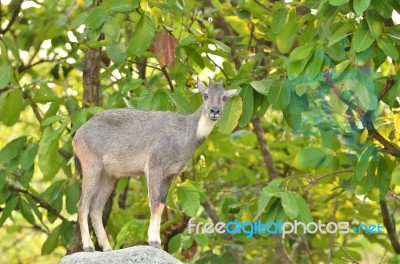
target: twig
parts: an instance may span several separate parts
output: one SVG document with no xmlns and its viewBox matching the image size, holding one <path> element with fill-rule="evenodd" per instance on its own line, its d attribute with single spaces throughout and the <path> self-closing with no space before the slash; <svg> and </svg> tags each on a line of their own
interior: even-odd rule
<svg viewBox="0 0 400 264">
<path fill-rule="evenodd" d="M 220 222 L 220 219 L 216 210 L 214 206 L 210 200 L 208 199 L 206 199 L 202 204 L 203 207 L 212 221 L 215 225 L 219 222 Z M 224 239 L 228 240 L 231 239 L 231 236 L 227 233 L 222 233 L 221 235 Z"/>
<path fill-rule="evenodd" d="M 339 87 L 334 84 L 331 77 L 331 73 L 329 69 L 325 69 L 324 75 L 325 79 L 327 85 L 331 87 L 340 100 L 350 107 L 353 110 L 359 114 L 360 119 L 364 126 L 368 131 L 368 135 L 379 142 L 384 146 L 384 152 L 395 157 L 400 157 L 400 149 L 396 145 L 389 141 L 380 134 L 375 128 L 372 120 L 372 116 L 373 112 L 369 111 L 366 112 L 358 106 L 349 100 L 343 97 L 340 91 Z"/>
<path fill-rule="evenodd" d="M 350 172 L 354 172 L 353 171 L 352 169 L 341 169 L 343 170 L 339 170 L 335 171 L 320 175 L 315 176 L 315 177 L 308 185 L 305 191 L 304 192 L 305 195 L 309 195 L 308 194 L 313 185 L 317 183 L 320 180 L 327 177 L 335 175 L 342 173 Z"/>
<path fill-rule="evenodd" d="M 385 251 L 379 263 L 380 264 L 382 264 L 387 252 L 387 249 L 385 249 Z"/>
<path fill-rule="evenodd" d="M 208 54 L 206 54 L 207 58 L 219 69 L 220 69 L 223 74 L 227 80 L 229 78 L 228 76 L 222 67 L 221 67 L 213 60 L 212 59 Z"/>
<path fill-rule="evenodd" d="M 389 214 L 389 213 L 386 202 L 383 200 L 379 201 L 381 209 L 383 222 L 388 234 L 391 243 L 393 248 L 396 253 L 396 254 L 400 254 L 400 243 L 397 237 L 396 229 L 394 224 Z"/>
<path fill-rule="evenodd" d="M 272 11 L 271 8 L 270 8 L 266 5 L 262 3 L 258 0 L 254 0 L 255 3 L 261 7 L 268 11 Z"/>
<path fill-rule="evenodd" d="M 261 121 L 259 117 L 252 118 L 252 123 L 254 126 L 254 132 L 256 135 L 261 151 L 265 164 L 269 172 L 269 179 L 272 180 L 279 177 L 279 174 L 276 167 L 269 148 L 264 136 L 264 131 L 261 125 Z M 280 264 L 281 263 L 293 263 L 293 261 L 286 251 L 283 241 L 282 237 L 278 235 L 272 235 L 275 245 L 275 250 Z"/>
<path fill-rule="evenodd" d="M 351 263 L 355 264 L 359 264 L 358 263 L 350 254 L 342 245 L 337 244 L 334 246 L 341 248 L 350 259 Z"/>
<path fill-rule="evenodd" d="M 166 67 L 166 66 L 162 67 L 161 69 L 163 73 L 166 78 L 170 88 L 171 92 L 174 92 L 174 87 L 169 75 L 167 70 Z"/>
<path fill-rule="evenodd" d="M 8 189 L 11 191 L 20 192 L 18 193 L 23 193 L 29 196 L 43 208 L 47 210 L 50 213 L 64 221 L 70 221 L 67 219 L 58 212 L 45 201 L 26 190 L 21 189 L 13 186 L 8 186 Z"/>
<path fill-rule="evenodd" d="M 9 30 L 12 25 L 16 20 L 18 16 L 21 9 L 21 7 L 23 0 L 20 0 L 13 2 L 9 5 L 14 5 L 14 8 L 12 16 L 7 25 L 4 29 L 0 29 L 0 34 L 4 34 Z"/>
<path fill-rule="evenodd" d="M 275 163 L 272 157 L 271 152 L 265 139 L 263 129 L 261 125 L 261 121 L 259 117 L 257 117 L 252 119 L 252 123 L 254 127 L 254 132 L 256 135 L 261 151 L 264 161 L 269 173 L 270 179 L 271 180 L 272 180 L 279 177 L 279 174 L 276 168 Z"/>
<path fill-rule="evenodd" d="M 393 86 L 394 82 L 391 75 L 389 75 L 386 80 L 386 82 L 379 95 L 379 101 L 382 100 L 382 99 L 385 95 L 391 88 Z"/>
</svg>

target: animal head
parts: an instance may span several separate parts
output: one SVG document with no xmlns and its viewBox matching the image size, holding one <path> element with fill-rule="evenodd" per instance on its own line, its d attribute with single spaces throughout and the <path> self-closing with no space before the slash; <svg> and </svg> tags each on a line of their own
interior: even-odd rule
<svg viewBox="0 0 400 264">
<path fill-rule="evenodd" d="M 197 83 L 197 87 L 202 95 L 204 103 L 203 114 L 205 115 L 213 121 L 217 121 L 222 115 L 225 103 L 227 99 L 234 96 L 238 94 L 238 90 L 236 89 L 225 91 L 223 87 L 222 81 L 218 83 L 214 83 L 210 77 L 209 80 L 209 85 L 207 88 L 198 77 Z"/>
</svg>

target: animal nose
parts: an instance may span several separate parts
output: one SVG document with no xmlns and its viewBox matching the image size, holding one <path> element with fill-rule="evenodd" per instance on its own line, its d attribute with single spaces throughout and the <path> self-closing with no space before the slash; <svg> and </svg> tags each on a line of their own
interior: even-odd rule
<svg viewBox="0 0 400 264">
<path fill-rule="evenodd" d="M 216 107 L 212 107 L 214 108 L 211 108 L 211 114 L 216 115 L 218 115 L 220 113 L 220 109 Z"/>
</svg>

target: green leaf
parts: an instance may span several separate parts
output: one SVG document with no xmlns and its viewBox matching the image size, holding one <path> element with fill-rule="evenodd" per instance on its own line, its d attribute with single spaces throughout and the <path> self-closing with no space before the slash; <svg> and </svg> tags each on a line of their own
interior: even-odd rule
<svg viewBox="0 0 400 264">
<path fill-rule="evenodd" d="M 122 43 L 117 44 L 115 43 L 111 43 L 107 45 L 106 48 L 107 53 L 111 60 L 112 60 L 118 65 L 120 65 L 124 63 L 127 56 L 126 48 L 124 44 Z"/>
<path fill-rule="evenodd" d="M 332 73 L 332 78 L 335 79 L 339 78 L 341 75 L 348 67 L 352 62 L 351 60 L 346 60 L 338 64 L 333 68 Z"/>
<path fill-rule="evenodd" d="M 273 80 L 269 79 L 264 79 L 260 81 L 252 81 L 250 84 L 257 92 L 264 95 L 268 95 L 268 94 L 273 82 Z"/>
<path fill-rule="evenodd" d="M 42 127 L 48 126 L 56 122 L 61 121 L 64 119 L 62 116 L 49 116 L 49 117 L 43 120 L 41 124 Z"/>
<path fill-rule="evenodd" d="M 190 248 L 193 243 L 193 238 L 190 236 L 188 236 L 184 234 L 182 234 L 181 239 L 181 245 L 183 250 L 186 250 Z"/>
<path fill-rule="evenodd" d="M 11 67 L 9 66 L 0 66 L 0 90 L 7 86 L 10 80 L 11 76 Z"/>
<path fill-rule="evenodd" d="M 19 204 L 19 209 L 20 211 L 23 216 L 30 224 L 35 225 L 35 219 L 32 212 L 30 204 L 25 201 L 24 199 L 20 199 Z"/>
<path fill-rule="evenodd" d="M 20 151 L 24 146 L 26 142 L 27 138 L 26 136 L 21 136 L 9 142 L 0 152 L 0 164 L 4 164 L 9 162 L 19 156 Z"/>
<path fill-rule="evenodd" d="M 369 7 L 371 0 L 353 0 L 353 5 L 354 9 L 357 14 L 361 14 Z"/>
<path fill-rule="evenodd" d="M 43 132 L 42 138 L 39 143 L 38 155 L 39 163 L 39 167 L 43 174 L 45 180 L 50 180 L 53 178 L 60 168 L 59 160 L 58 151 L 59 136 L 57 136 L 51 140 L 46 140 L 53 137 L 52 133 L 54 133 L 51 128 L 52 127 L 47 127 Z"/>
<path fill-rule="evenodd" d="M 172 254 L 178 251 L 181 246 L 181 234 L 178 234 L 171 238 L 168 244 L 168 253 L 171 254 Z"/>
<path fill-rule="evenodd" d="M 325 152 L 319 148 L 307 147 L 303 149 L 302 149 L 300 153 L 298 155 L 298 161 L 300 166 L 305 168 L 310 167 L 317 167 L 321 165 L 326 158 L 327 156 Z"/>
<path fill-rule="evenodd" d="M 400 92 L 400 72 L 399 70 L 396 74 L 396 75 L 394 78 L 394 83 L 392 87 L 387 93 L 387 97 L 388 105 L 392 107 L 394 107 L 396 102 L 396 98 L 399 96 Z"/>
<path fill-rule="evenodd" d="M 16 207 L 19 201 L 19 196 L 12 196 L 12 198 L 11 198 L 7 201 L 3 211 L 2 210 L 2 214 L 0 218 L 0 228 L 3 224 L 11 214 L 12 212 Z"/>
<path fill-rule="evenodd" d="M 0 102 L 0 119 L 3 123 L 5 126 L 9 127 L 14 125 L 19 119 L 20 114 L 22 110 L 23 99 L 21 90 L 17 89 L 11 89 L 1 95 Z"/>
<path fill-rule="evenodd" d="M 60 224 L 51 232 L 47 239 L 44 243 L 42 247 L 41 253 L 42 255 L 46 255 L 52 253 L 58 245 L 59 237 L 60 236 L 61 224 Z"/>
<path fill-rule="evenodd" d="M 387 19 L 391 19 L 392 16 L 393 8 L 389 0 L 380 0 L 378 1 L 371 1 L 371 4 L 380 15 Z"/>
<path fill-rule="evenodd" d="M 61 225 L 60 234 L 62 236 L 60 236 L 62 244 L 63 245 L 66 247 L 68 246 L 72 237 L 74 233 L 74 228 L 73 223 L 67 220 L 64 220 Z"/>
<path fill-rule="evenodd" d="M 96 29 L 100 27 L 104 22 L 107 16 L 107 11 L 104 7 L 100 6 L 96 7 L 94 7 L 90 12 L 85 21 L 86 26 L 90 29 Z"/>
<path fill-rule="evenodd" d="M 269 101 L 271 104 L 273 109 L 277 110 L 281 110 L 286 108 L 288 105 L 290 101 L 291 97 L 291 91 L 289 85 L 289 81 L 285 79 L 286 80 L 276 80 L 273 82 L 269 92 L 267 96 Z"/>
<path fill-rule="evenodd" d="M 281 8 L 276 11 L 272 21 L 271 28 L 272 32 L 276 34 L 280 32 L 284 29 L 288 19 L 288 9 L 286 8 Z"/>
<path fill-rule="evenodd" d="M 357 185 L 360 183 L 369 166 L 370 158 L 376 156 L 377 150 L 375 146 L 373 145 L 369 145 L 362 153 L 359 158 L 354 171 L 352 180 L 352 184 L 353 190 L 355 190 Z"/>
<path fill-rule="evenodd" d="M 308 80 L 312 80 L 316 78 L 320 73 L 321 75 L 321 69 L 324 59 L 324 50 L 322 46 L 318 46 L 314 51 L 313 55 L 311 59 L 308 63 L 306 70 L 306 77 Z"/>
<path fill-rule="evenodd" d="M 239 120 L 239 127 L 243 127 L 247 125 L 251 120 L 253 113 L 254 105 L 253 88 L 249 86 L 242 89 L 241 90 L 241 95 L 243 102 L 243 108 L 242 113 Z"/>
<path fill-rule="evenodd" d="M 87 12 L 83 12 L 85 13 L 81 13 L 74 18 L 71 23 L 71 27 L 75 29 L 76 28 L 77 28 L 83 24 L 84 24 L 86 20 L 89 15 L 89 13 Z"/>
<path fill-rule="evenodd" d="M 329 4 L 333 6 L 340 6 L 345 4 L 349 2 L 351 0 L 329 0 Z"/>
<path fill-rule="evenodd" d="M 290 55 L 290 59 L 291 61 L 295 61 L 302 60 L 308 57 L 310 57 L 309 56 L 314 48 L 314 44 L 312 43 L 310 43 L 296 48 L 292 51 Z"/>
<path fill-rule="evenodd" d="M 188 46 L 182 46 L 186 53 L 188 57 L 192 60 L 202 69 L 204 69 L 205 65 L 204 61 L 202 57 L 199 52 L 198 52 L 194 49 Z"/>
<path fill-rule="evenodd" d="M 353 49 L 357 52 L 361 52 L 369 48 L 374 41 L 375 39 L 372 35 L 366 24 L 365 20 L 362 20 L 353 37 L 352 41 L 352 45 Z"/>
<path fill-rule="evenodd" d="M 373 37 L 378 37 L 382 33 L 383 25 L 383 20 L 382 18 L 375 10 L 371 9 L 366 12 L 366 19 L 370 30 Z"/>
<path fill-rule="evenodd" d="M 297 17 L 293 8 L 293 10 L 289 12 L 288 19 L 288 21 L 285 27 L 285 30 L 283 30 L 276 35 L 276 43 L 280 52 L 282 53 L 286 53 L 290 51 L 297 34 L 298 27 L 302 26 L 297 22 Z"/>
<path fill-rule="evenodd" d="M 229 134 L 235 129 L 238 124 L 238 122 L 242 112 L 242 101 L 241 97 L 237 96 L 231 98 L 226 102 L 223 113 L 217 124 L 219 132 L 226 134 Z"/>
<path fill-rule="evenodd" d="M 288 78 L 291 80 L 298 78 L 299 76 L 303 71 L 308 62 L 311 57 L 312 56 L 310 56 L 303 60 L 294 61 L 290 61 L 288 62 L 287 71 Z"/>
<path fill-rule="evenodd" d="M 176 190 L 178 199 L 183 208 L 184 213 L 189 216 L 192 217 L 196 216 L 196 214 L 200 206 L 200 195 L 196 187 L 194 186 L 189 182 L 185 182 L 178 186 Z"/>
<path fill-rule="evenodd" d="M 104 7 L 113 11 L 122 12 L 130 12 L 134 10 L 139 7 L 139 0 L 127 0 L 121 1 L 109 0 L 105 0 L 102 4 Z"/>
<path fill-rule="evenodd" d="M 142 55 L 150 46 L 153 40 L 155 32 L 155 27 L 151 19 L 150 19 L 144 12 L 136 25 L 135 29 L 128 44 L 128 54 L 133 57 Z"/>
<path fill-rule="evenodd" d="M 140 87 L 142 85 L 143 81 L 142 79 L 133 79 L 124 83 L 121 89 L 121 93 L 124 95 L 129 91 L 133 91 Z"/>
<path fill-rule="evenodd" d="M 184 114 L 189 114 L 193 112 L 193 110 L 192 106 L 186 98 L 177 92 L 173 93 L 169 91 L 168 92 L 168 96 L 171 101 L 175 106 L 178 112 Z"/>
<path fill-rule="evenodd" d="M 400 164 L 398 164 L 393 170 L 391 176 L 391 185 L 399 185 L 400 187 Z M 2 189 L 1 185 L 0 184 L 0 189 Z"/>
<path fill-rule="evenodd" d="M 369 72 L 364 72 L 362 68 L 358 68 L 360 69 L 357 69 L 357 80 L 359 84 L 355 89 L 355 93 L 358 99 L 360 104 L 364 109 L 368 110 L 372 110 L 376 108 L 378 104 L 377 91 L 375 84 L 371 75 Z"/>
<path fill-rule="evenodd" d="M 349 35 L 350 25 L 348 24 L 343 24 L 335 31 L 329 39 L 328 47 L 330 47 L 337 43 Z"/>
<path fill-rule="evenodd" d="M 37 154 L 38 150 L 38 145 L 36 144 L 30 144 L 21 154 L 19 157 L 19 160 L 21 164 L 21 166 L 23 170 L 27 170 L 31 168 L 33 166 L 35 158 Z"/>
<path fill-rule="evenodd" d="M 68 186 L 65 191 L 66 203 L 66 208 L 68 213 L 73 214 L 77 212 L 77 206 L 79 199 L 80 195 L 80 191 L 79 182 L 75 182 L 75 183 Z"/>
<path fill-rule="evenodd" d="M 291 219 L 298 217 L 299 213 L 299 208 L 296 201 L 296 193 L 294 192 L 282 192 L 281 197 L 281 203 L 284 210 L 287 216 Z"/>
<path fill-rule="evenodd" d="M 209 240 L 207 235 L 203 233 L 197 233 L 199 234 L 194 234 L 193 237 L 196 242 L 201 246 L 207 246 Z"/>
<path fill-rule="evenodd" d="M 155 91 L 152 89 L 148 88 L 144 90 L 143 90 L 138 100 L 137 108 L 143 110 L 151 110 L 152 102 L 154 97 Z"/>
<path fill-rule="evenodd" d="M 297 193 L 294 193 L 294 197 L 296 201 L 297 206 L 299 210 L 299 213 L 297 219 L 303 223 L 307 224 L 308 223 L 313 221 L 313 218 L 311 212 L 307 203 L 305 199 Z"/>
<path fill-rule="evenodd" d="M 379 198 L 380 200 L 384 200 L 388 191 L 390 190 L 390 183 L 391 177 L 386 159 L 382 157 L 379 161 L 378 165 L 377 176 L 377 184 L 379 188 L 380 192 Z"/>
<path fill-rule="evenodd" d="M 399 59 L 399 55 L 398 51 L 395 46 L 393 42 L 387 38 L 380 37 L 377 39 L 377 43 L 379 47 L 383 50 L 386 55 L 390 57 L 395 61 L 396 61 Z"/>
</svg>

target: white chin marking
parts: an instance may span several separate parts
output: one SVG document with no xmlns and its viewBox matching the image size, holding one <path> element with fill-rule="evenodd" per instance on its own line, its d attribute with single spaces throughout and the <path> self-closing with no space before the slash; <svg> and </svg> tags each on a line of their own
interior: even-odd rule
<svg viewBox="0 0 400 264">
<path fill-rule="evenodd" d="M 211 132 L 215 125 L 217 121 L 217 120 L 214 121 L 209 118 L 208 116 L 203 115 L 202 114 L 198 123 L 196 134 L 198 138 L 204 138 L 208 136 Z"/>
</svg>

